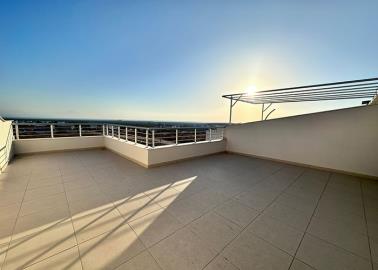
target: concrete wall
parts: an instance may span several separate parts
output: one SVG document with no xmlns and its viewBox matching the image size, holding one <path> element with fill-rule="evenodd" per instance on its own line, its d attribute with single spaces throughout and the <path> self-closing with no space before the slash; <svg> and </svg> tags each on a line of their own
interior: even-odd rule
<svg viewBox="0 0 378 270">
<path fill-rule="evenodd" d="M 131 142 L 126 142 L 123 140 L 119 140 L 108 137 L 104 137 L 104 144 L 106 148 L 145 167 L 151 167 L 173 162 L 176 161 L 201 156 L 208 155 L 225 151 L 226 147 L 225 141 L 218 141 L 209 143 L 207 142 L 185 144 L 174 146 L 170 146 L 155 148 L 147 148 L 141 145 L 136 145 Z"/>
<path fill-rule="evenodd" d="M 14 140 L 15 154 L 22 154 L 42 152 L 57 151 L 71 150 L 78 149 L 85 149 L 105 147 L 104 146 L 103 136 L 89 137 L 83 137 L 51 138 L 30 139 L 18 140 Z"/>
<path fill-rule="evenodd" d="M 225 131 L 225 136 L 227 140 L 227 151 L 243 154 L 262 157 L 335 170 L 355 174 L 378 177 L 378 105 L 373 105 L 311 114 L 231 126 L 227 127 Z"/>
<path fill-rule="evenodd" d="M 125 142 L 124 140 L 120 140 L 105 136 L 104 139 L 104 146 L 108 149 L 116 153 L 145 167 L 148 167 L 148 149 L 142 146 L 129 142 Z"/>
<path fill-rule="evenodd" d="M 150 149 L 148 158 L 149 158 L 148 162 L 149 166 L 155 166 L 171 162 L 178 160 L 186 159 L 201 156 L 208 155 L 216 153 L 223 152 L 226 150 L 226 143 L 223 139 L 223 141 L 219 141 L 208 143 L 205 142 L 185 144 L 174 146 L 170 146 L 158 148 Z"/>
<path fill-rule="evenodd" d="M 12 145 L 13 136 L 12 127 L 12 121 L 5 121 L 0 118 L 0 173 L 5 170 L 7 166 L 9 161 L 12 157 L 13 152 Z"/>
</svg>

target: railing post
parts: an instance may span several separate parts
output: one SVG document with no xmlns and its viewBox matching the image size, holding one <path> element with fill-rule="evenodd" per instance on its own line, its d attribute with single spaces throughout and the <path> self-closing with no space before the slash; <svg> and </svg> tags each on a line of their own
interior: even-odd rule
<svg viewBox="0 0 378 270">
<path fill-rule="evenodd" d="M 178 129 L 176 129 L 176 145 L 178 145 Z"/>
<path fill-rule="evenodd" d="M 125 140 L 128 141 L 128 128 L 126 125 L 125 134 Z"/>
<path fill-rule="evenodd" d="M 135 135 L 135 141 L 134 139 L 136 145 L 137 143 L 137 128 L 135 128 L 135 133 L 134 131 Z"/>
<path fill-rule="evenodd" d="M 194 141 L 196 144 L 197 140 L 197 129 L 194 129 Z"/>
<path fill-rule="evenodd" d="M 54 134 L 53 129 L 54 128 L 53 124 L 50 124 L 50 126 L 51 138 L 54 138 Z"/>
<path fill-rule="evenodd" d="M 106 128 L 106 134 L 108 137 L 109 133 L 109 125 L 107 123 Z"/>
<path fill-rule="evenodd" d="M 16 140 L 19 140 L 19 129 L 18 124 L 15 124 L 16 138 Z"/>
<path fill-rule="evenodd" d="M 146 139 L 145 137 L 146 143 L 146 147 L 148 147 L 148 136 L 149 132 L 148 131 L 150 130 L 146 129 Z"/>
<path fill-rule="evenodd" d="M 103 132 L 103 136 L 105 136 L 105 125 L 103 123 L 102 128 Z"/>
<path fill-rule="evenodd" d="M 212 137 L 212 131 L 210 127 L 209 132 L 209 140 L 211 143 Z"/>
<path fill-rule="evenodd" d="M 79 135 L 81 138 L 82 134 L 82 127 L 80 123 L 79 128 Z"/>
<path fill-rule="evenodd" d="M 118 138 L 120 141 L 120 126 L 118 126 Z"/>
<path fill-rule="evenodd" d="M 152 129 L 152 148 L 156 147 L 155 146 L 155 131 L 156 130 Z"/>
</svg>

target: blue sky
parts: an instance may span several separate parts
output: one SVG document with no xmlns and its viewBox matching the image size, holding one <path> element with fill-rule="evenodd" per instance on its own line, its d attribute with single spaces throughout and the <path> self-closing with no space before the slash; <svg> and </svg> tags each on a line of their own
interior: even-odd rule
<svg viewBox="0 0 378 270">
<path fill-rule="evenodd" d="M 251 85 L 261 89 L 334 81 L 376 77 L 378 70 L 378 1 L 162 1 L 18 1 L 0 1 L 0 115 L 46 117 L 200 121 L 226 121 L 228 116 L 228 101 L 221 98 L 222 94 L 243 91 Z M 360 105 L 360 101 L 277 105 L 272 117 L 350 106 Z M 234 115 L 234 121 L 250 121 L 259 118 L 259 108 L 255 106 L 237 105 Z"/>
</svg>

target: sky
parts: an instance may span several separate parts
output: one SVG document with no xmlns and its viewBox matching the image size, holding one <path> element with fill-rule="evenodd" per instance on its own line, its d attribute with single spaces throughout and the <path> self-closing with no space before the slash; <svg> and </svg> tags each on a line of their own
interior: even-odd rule
<svg viewBox="0 0 378 270">
<path fill-rule="evenodd" d="M 229 101 L 221 98 L 222 94 L 243 92 L 251 86 L 255 86 L 258 90 L 373 77 L 378 77 L 378 1 L 322 1 L 252 1 L 214 1 L 208 0 L 194 1 L 132 1 L 60 0 L 34 1 L 0 0 L 0 116 L 21 117 L 187 121 L 210 122 L 228 122 Z M 275 110 L 271 118 L 359 105 L 361 100 L 339 102 L 320 102 L 274 105 Z M 238 104 L 234 107 L 233 122 L 244 122 L 259 120 L 261 107 L 257 105 Z"/>
</svg>

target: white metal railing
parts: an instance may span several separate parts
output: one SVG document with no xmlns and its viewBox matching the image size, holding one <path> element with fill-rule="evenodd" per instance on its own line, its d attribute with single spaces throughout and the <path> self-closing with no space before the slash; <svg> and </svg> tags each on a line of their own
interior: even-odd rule
<svg viewBox="0 0 378 270">
<path fill-rule="evenodd" d="M 46 138 L 76 137 L 95 136 L 106 136 L 118 140 L 143 146 L 152 148 L 161 147 L 169 145 L 179 145 L 189 143 L 211 142 L 216 141 L 223 140 L 223 127 L 203 127 L 155 128 L 135 126 L 129 126 L 113 124 L 100 124 L 82 123 L 78 124 L 64 123 L 56 123 L 52 124 L 46 123 L 21 123 L 13 122 L 13 132 L 15 140 L 27 139 Z"/>
</svg>

